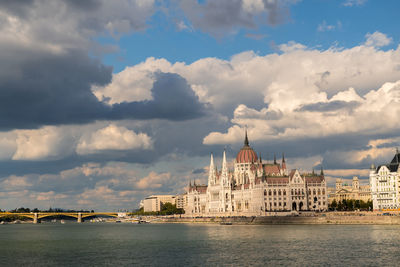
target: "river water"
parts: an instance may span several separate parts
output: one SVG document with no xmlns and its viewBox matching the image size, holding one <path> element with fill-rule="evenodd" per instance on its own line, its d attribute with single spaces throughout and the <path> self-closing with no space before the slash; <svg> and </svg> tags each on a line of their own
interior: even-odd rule
<svg viewBox="0 0 400 267">
<path fill-rule="evenodd" d="M 400 226 L 342 225 L 225 225 L 203 224 L 142 224 L 84 223 L 80 224 L 69 222 L 65 224 L 49 223 L 36 224 L 0 225 L 0 266 L 267 266 L 378 266 L 395 266 L 400 264 Z"/>
</svg>

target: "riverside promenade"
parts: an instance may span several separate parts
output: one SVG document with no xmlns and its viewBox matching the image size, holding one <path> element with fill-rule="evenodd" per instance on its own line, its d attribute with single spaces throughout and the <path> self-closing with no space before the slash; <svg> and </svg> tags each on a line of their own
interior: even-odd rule
<svg viewBox="0 0 400 267">
<path fill-rule="evenodd" d="M 250 224 L 260 225 L 281 224 L 342 224 L 365 225 L 400 225 L 400 216 L 399 212 L 330 212 L 318 213 L 304 212 L 297 215 L 286 215 L 278 214 L 275 216 L 262 216 L 240 217 L 179 217 L 175 216 L 161 218 L 158 222 L 163 223 L 215 223 Z"/>
</svg>

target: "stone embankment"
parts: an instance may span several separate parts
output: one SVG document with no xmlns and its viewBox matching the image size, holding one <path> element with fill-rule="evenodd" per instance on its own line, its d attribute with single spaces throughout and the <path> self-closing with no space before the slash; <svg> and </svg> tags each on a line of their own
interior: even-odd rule
<svg viewBox="0 0 400 267">
<path fill-rule="evenodd" d="M 304 212 L 297 215 L 285 216 L 279 216 L 279 213 L 275 216 L 263 216 L 241 217 L 167 217 L 160 219 L 159 222 L 170 223 L 215 223 L 250 224 L 264 224 L 268 225 L 277 224 L 361 224 L 359 225 L 365 224 L 372 225 L 370 224 L 381 225 L 400 225 L 400 213 L 366 212 L 337 212 L 315 213 Z"/>
</svg>

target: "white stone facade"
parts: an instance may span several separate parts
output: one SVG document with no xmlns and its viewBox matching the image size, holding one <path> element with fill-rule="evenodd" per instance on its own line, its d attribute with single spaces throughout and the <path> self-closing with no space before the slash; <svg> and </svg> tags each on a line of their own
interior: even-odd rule
<svg viewBox="0 0 400 267">
<path fill-rule="evenodd" d="M 185 214 L 193 216 L 246 216 L 267 215 L 272 212 L 283 211 L 303 211 L 307 210 L 320 211 L 327 210 L 328 204 L 327 192 L 325 179 L 322 170 L 320 175 L 313 174 L 300 174 L 298 170 L 293 170 L 288 174 L 284 157 L 282 159 L 282 164 L 278 164 L 275 158 L 273 163 L 264 163 L 257 156 L 248 144 L 247 136 L 246 134 L 245 145 L 238 154 L 234 163 L 234 167 L 233 171 L 228 170 L 225 152 L 223 154 L 223 158 L 222 167 L 219 173 L 215 167 L 212 154 L 211 157 L 208 181 L 208 185 L 190 185 L 187 193 L 188 201 L 185 210 Z"/>
<path fill-rule="evenodd" d="M 371 166 L 370 175 L 370 183 L 373 206 L 374 211 L 375 210 L 396 209 L 400 209 L 400 170 L 399 166 L 400 160 L 400 154 L 397 149 L 395 156 L 389 164 L 383 165 L 378 166 L 376 169 L 374 165 Z"/>
</svg>

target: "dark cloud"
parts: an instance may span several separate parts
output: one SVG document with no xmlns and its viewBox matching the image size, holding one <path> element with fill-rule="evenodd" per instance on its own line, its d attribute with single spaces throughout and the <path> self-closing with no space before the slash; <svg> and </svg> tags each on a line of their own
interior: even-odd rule
<svg viewBox="0 0 400 267">
<path fill-rule="evenodd" d="M 131 118 L 140 119 L 148 119 L 157 118 L 173 120 L 182 120 L 201 117 L 205 112 L 205 106 L 199 102 L 198 98 L 185 79 L 177 74 L 169 73 L 158 73 L 156 76 L 156 81 L 153 86 L 152 91 L 153 100 L 137 102 L 126 102 L 118 104 L 114 104 L 112 114 L 115 119 Z"/>
<path fill-rule="evenodd" d="M 255 28 L 260 21 L 256 18 L 267 16 L 266 22 L 271 25 L 283 23 L 289 15 L 289 11 L 285 6 L 286 2 L 275 0 L 271 1 L 263 0 L 263 9 L 253 13 L 244 9 L 242 0 L 224 0 L 214 1 L 208 0 L 204 3 L 200 3 L 196 0 L 185 1 L 187 0 L 181 2 L 181 6 L 186 16 L 193 25 L 194 27 L 218 37 L 231 33 L 240 28 Z M 265 23 L 261 19 L 261 24 Z"/>
<path fill-rule="evenodd" d="M 19 16 L 25 16 L 27 11 L 29 11 L 29 8 L 33 5 L 34 1 L 35 0 L 17 0 L 19 1 L 13 0 L 1 0 L 0 3 L 0 9 L 4 9 L 13 14 Z"/>
<path fill-rule="evenodd" d="M 3 77 L 0 81 L 0 129 L 5 130 L 20 128 L 35 128 L 44 125 L 77 124 L 107 119 L 107 120 L 133 118 L 138 119 L 151 119 L 158 118 L 162 119 L 181 120 L 199 117 L 204 114 L 204 107 L 185 80 L 176 74 L 157 74 L 157 79 L 152 90 L 154 100 L 139 102 L 123 103 L 112 106 L 107 105 L 96 98 L 91 90 L 91 85 L 105 85 L 111 81 L 112 68 L 105 66 L 95 59 L 89 57 L 81 51 L 72 50 L 59 55 L 43 53 L 38 53 L 20 56 L 22 60 L 13 66 L 13 73 L 19 73 L 14 77 Z"/>
<path fill-rule="evenodd" d="M 335 101 L 325 102 L 321 102 L 305 105 L 304 105 L 296 111 L 301 111 L 320 112 L 324 112 L 335 111 L 344 109 L 350 111 L 360 105 L 360 102 L 354 101 L 348 101 L 350 102 L 337 100 Z"/>
</svg>

